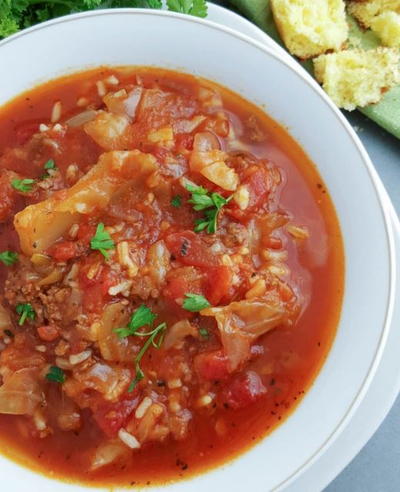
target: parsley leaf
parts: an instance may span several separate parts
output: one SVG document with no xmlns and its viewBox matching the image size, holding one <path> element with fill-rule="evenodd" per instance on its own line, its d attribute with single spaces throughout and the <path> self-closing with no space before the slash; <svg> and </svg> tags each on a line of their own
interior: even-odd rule
<svg viewBox="0 0 400 492">
<path fill-rule="evenodd" d="M 7 266 L 11 266 L 12 265 L 18 261 L 18 253 L 6 250 L 0 253 L 0 261 Z"/>
<path fill-rule="evenodd" d="M 49 159 L 44 165 L 44 169 L 46 170 L 53 169 L 57 169 L 56 164 L 55 166 L 55 161 L 53 159 Z"/>
<path fill-rule="evenodd" d="M 141 349 L 135 358 L 135 377 L 132 381 L 128 389 L 128 392 L 132 392 L 138 383 L 140 381 L 144 378 L 144 374 L 141 368 L 140 364 L 141 360 L 148 349 L 152 346 L 157 349 L 160 348 L 164 339 L 167 326 L 165 322 L 159 325 L 150 332 L 145 334 L 140 334 L 140 336 L 149 336 Z M 139 333 L 135 333 L 135 335 L 139 335 Z"/>
<path fill-rule="evenodd" d="M 12 179 L 11 184 L 12 187 L 18 191 L 23 192 L 28 192 L 32 191 L 33 186 L 36 180 L 32 179 Z"/>
<path fill-rule="evenodd" d="M 152 312 L 147 306 L 141 305 L 133 314 L 129 323 L 126 328 L 120 328 L 115 330 L 117 334 L 120 338 L 124 338 L 128 336 L 133 335 L 137 332 L 138 329 L 144 326 L 152 324 L 157 315 Z"/>
<path fill-rule="evenodd" d="M 157 315 L 150 310 L 147 306 L 141 305 L 133 314 L 127 327 L 114 330 L 121 339 L 132 335 L 140 337 L 148 337 L 146 341 L 137 355 L 134 360 L 135 366 L 135 377 L 130 384 L 127 392 L 132 392 L 136 386 L 145 376 L 140 365 L 141 360 L 148 349 L 152 346 L 157 349 L 159 349 L 164 339 L 165 333 L 167 326 L 165 322 L 160 324 L 155 328 L 147 332 L 139 332 L 138 330 L 144 326 L 151 326 Z"/>
<path fill-rule="evenodd" d="M 21 315 L 18 323 L 21 327 L 25 322 L 27 320 L 34 320 L 36 316 L 36 312 L 34 310 L 31 304 L 27 303 L 28 304 L 21 303 L 16 306 L 16 313 L 20 315 Z"/>
<path fill-rule="evenodd" d="M 103 256 L 108 259 L 109 255 L 106 250 L 115 249 L 115 244 L 108 231 L 105 231 L 105 227 L 103 223 L 98 223 L 95 235 L 93 236 L 90 242 L 91 249 L 100 251 Z"/>
<path fill-rule="evenodd" d="M 182 203 L 182 197 L 179 195 L 175 195 L 171 200 L 171 202 L 170 202 L 173 207 L 177 208 L 181 207 Z"/>
<path fill-rule="evenodd" d="M 189 311 L 193 312 L 197 312 L 208 307 L 210 307 L 210 303 L 208 301 L 204 296 L 196 294 L 190 293 L 186 293 L 185 296 L 186 298 L 183 303 L 183 308 Z"/>
<path fill-rule="evenodd" d="M 64 383 L 66 378 L 63 370 L 57 366 L 51 366 L 48 373 L 46 374 L 46 378 L 50 381 L 60 383 L 60 384 Z"/>
<path fill-rule="evenodd" d="M 191 194 L 191 198 L 188 202 L 192 204 L 195 211 L 204 211 L 204 217 L 196 220 L 195 232 L 200 232 L 204 230 L 211 234 L 216 232 L 219 213 L 222 208 L 231 200 L 232 196 L 226 199 L 219 194 L 214 192 L 210 193 L 205 188 L 189 185 L 185 187 Z"/>
<path fill-rule="evenodd" d="M 182 13 L 189 14 L 194 16 L 203 17 L 207 17 L 207 5 L 206 0 L 167 0 L 167 5 L 169 10 Z"/>
</svg>

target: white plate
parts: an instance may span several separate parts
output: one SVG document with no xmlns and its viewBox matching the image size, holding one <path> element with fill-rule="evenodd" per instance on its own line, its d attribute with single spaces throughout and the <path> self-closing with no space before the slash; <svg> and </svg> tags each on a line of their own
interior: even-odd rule
<svg viewBox="0 0 400 492">
<path fill-rule="evenodd" d="M 381 362 L 368 392 L 346 429 L 326 452 L 304 473 L 292 484 L 286 488 L 285 492 L 294 492 L 305 491 L 310 492 L 322 490 L 338 475 L 357 454 L 372 436 L 378 428 L 392 407 L 400 391 L 400 358 L 397 351 L 400 346 L 400 298 L 398 298 L 392 325 L 384 353 Z M 299 68 L 298 64 L 273 40 L 256 26 L 240 16 L 218 6 L 209 4 L 209 19 L 235 29 L 262 42 L 271 47 L 288 59 Z M 394 231 L 398 258 L 398 275 L 400 275 L 400 221 L 382 183 L 382 192 L 385 196 L 390 210 L 392 226 Z"/>
<path fill-rule="evenodd" d="M 231 492 L 241 491 L 244 483 L 255 491 L 270 490 L 294 480 L 324 453 L 345 428 L 365 395 L 378 366 L 385 345 L 393 312 L 396 275 L 393 230 L 389 223 L 389 206 L 382 198 L 377 175 L 354 131 L 315 82 L 269 48 L 229 29 L 210 22 L 173 14 L 149 11 L 114 10 L 82 14 L 46 23 L 0 43 L 0 103 L 28 88 L 38 81 L 57 76 L 68 68 L 75 70 L 86 66 L 104 64 L 149 64 L 180 69 L 214 79 L 259 104 L 265 105 L 269 114 L 285 125 L 316 163 L 335 203 L 345 240 L 346 258 L 346 294 L 337 335 L 327 360 L 315 382 L 295 412 L 270 436 L 236 460 L 190 481 L 172 484 L 168 490 L 200 491 L 209 488 L 213 490 L 228 486 Z M 7 477 L 10 490 L 24 490 L 27 479 L 38 489 L 54 492 L 71 489 L 67 484 L 53 482 L 0 458 L 0 477 Z"/>
</svg>

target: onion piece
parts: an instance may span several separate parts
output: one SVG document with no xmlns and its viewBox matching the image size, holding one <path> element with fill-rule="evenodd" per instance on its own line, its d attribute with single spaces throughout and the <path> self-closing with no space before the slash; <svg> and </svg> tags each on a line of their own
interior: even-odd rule
<svg viewBox="0 0 400 492">
<path fill-rule="evenodd" d="M 128 97 L 125 102 L 126 115 L 133 119 L 136 115 L 137 108 L 140 102 L 142 95 L 143 91 L 143 87 L 136 87 L 131 91 L 129 92 Z"/>
<path fill-rule="evenodd" d="M 195 135 L 193 145 L 193 151 L 206 152 L 213 150 L 220 150 L 221 147 L 218 138 L 213 133 L 209 132 L 200 132 Z"/>
<path fill-rule="evenodd" d="M 87 110 L 85 111 L 80 113 L 72 117 L 65 122 L 66 125 L 73 128 L 75 127 L 79 127 L 90 121 L 92 121 L 96 116 L 97 115 L 97 111 L 93 110 Z"/>
<path fill-rule="evenodd" d="M 42 400 L 42 392 L 37 377 L 37 371 L 25 368 L 17 371 L 7 378 L 5 383 L 0 388 L 0 414 L 24 415 L 26 414 L 33 415 L 35 410 Z"/>
<path fill-rule="evenodd" d="M 178 347 L 183 341 L 187 336 L 197 337 L 197 332 L 194 326 L 186 319 L 179 321 L 169 328 L 165 337 L 163 347 L 167 350 L 173 347 Z"/>
<path fill-rule="evenodd" d="M 103 467 L 111 464 L 118 460 L 119 461 L 128 455 L 129 451 L 127 447 L 123 443 L 119 442 L 107 442 L 100 445 L 96 450 L 93 457 L 92 457 L 90 469 L 93 471 Z"/>
</svg>

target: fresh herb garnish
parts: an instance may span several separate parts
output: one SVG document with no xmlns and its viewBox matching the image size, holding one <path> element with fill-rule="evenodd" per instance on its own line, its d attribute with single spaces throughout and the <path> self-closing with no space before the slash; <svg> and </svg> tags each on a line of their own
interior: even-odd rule
<svg viewBox="0 0 400 492">
<path fill-rule="evenodd" d="M 55 166 L 55 161 L 53 159 L 49 159 L 44 165 L 44 169 L 46 170 L 50 170 L 50 169 L 54 170 L 57 169 L 56 164 Z"/>
<path fill-rule="evenodd" d="M 7 329 L 6 328 L 3 332 L 4 334 L 10 338 L 14 338 L 15 335 L 14 334 L 11 330 Z"/>
<path fill-rule="evenodd" d="M 18 253 L 11 251 L 6 250 L 0 253 L 0 261 L 7 266 L 11 266 L 18 261 Z"/>
<path fill-rule="evenodd" d="M 205 339 L 209 339 L 210 335 L 208 330 L 204 328 L 199 328 L 199 333 L 201 337 Z"/>
<path fill-rule="evenodd" d="M 186 188 L 192 194 L 189 203 L 192 203 L 194 211 L 204 211 L 204 217 L 196 220 L 195 232 L 200 232 L 205 230 L 210 234 L 215 233 L 217 229 L 217 223 L 220 210 L 230 201 L 232 197 L 226 199 L 219 194 L 214 192 L 210 193 L 205 188 L 198 186 L 187 185 Z"/>
<path fill-rule="evenodd" d="M 167 5 L 170 10 L 187 14 L 200 17 L 207 17 L 207 4 L 205 0 L 167 0 Z"/>
<path fill-rule="evenodd" d="M 85 11 L 98 8 L 111 8 L 126 7 L 147 8 L 162 9 L 162 0 L 19 0 L 15 1 L 9 0 L 0 0 L 0 38 L 11 35 L 19 30 L 50 19 L 64 15 Z M 167 0 L 167 6 L 170 11 L 179 12 L 201 17 L 207 16 L 207 7 L 206 0 Z"/>
<path fill-rule="evenodd" d="M 151 345 L 155 348 L 159 349 L 164 339 L 165 333 L 167 326 L 165 322 L 159 325 L 150 332 L 144 334 L 137 332 L 134 334 L 137 336 L 149 336 L 140 351 L 135 358 L 135 370 L 136 372 L 135 377 L 128 388 L 128 392 L 132 392 L 136 386 L 138 382 L 144 378 L 144 374 L 141 368 L 140 363 L 144 355 Z"/>
<path fill-rule="evenodd" d="M 18 323 L 21 327 L 25 322 L 27 320 L 34 320 L 36 316 L 36 314 L 31 304 L 27 303 L 26 304 L 22 303 L 21 303 L 16 306 L 16 313 L 20 315 L 21 315 Z"/>
<path fill-rule="evenodd" d="M 115 244 L 108 231 L 105 231 L 105 227 L 103 223 L 99 223 L 97 226 L 96 232 L 90 242 L 91 249 L 100 251 L 103 256 L 104 256 L 107 260 L 109 256 L 106 250 L 115 249 Z"/>
<path fill-rule="evenodd" d="M 131 335 L 134 335 L 138 329 L 144 326 L 149 325 L 153 323 L 156 316 L 147 306 L 141 305 L 133 314 L 129 323 L 127 327 L 121 328 L 115 330 L 117 334 L 120 338 L 124 338 Z"/>
<path fill-rule="evenodd" d="M 182 197 L 179 195 L 175 195 L 171 200 L 171 205 L 176 208 L 177 208 L 181 207 L 182 203 Z"/>
<path fill-rule="evenodd" d="M 57 366 L 51 366 L 48 373 L 46 374 L 46 378 L 50 381 L 60 383 L 60 384 L 64 383 L 66 378 L 63 370 Z"/>
<path fill-rule="evenodd" d="M 44 165 L 44 168 L 46 171 L 41 177 L 41 179 L 46 179 L 51 175 L 47 171 L 51 170 L 55 171 L 58 169 L 53 159 L 49 159 Z"/>
<path fill-rule="evenodd" d="M 11 186 L 18 191 L 26 193 L 32 191 L 33 185 L 35 184 L 35 180 L 33 179 L 13 179 L 11 182 Z"/>
<path fill-rule="evenodd" d="M 143 356 L 151 345 L 155 348 L 159 349 L 163 341 L 165 333 L 167 327 L 166 323 L 162 323 L 155 328 L 147 332 L 143 332 L 137 331 L 142 327 L 152 325 L 157 315 L 150 310 L 147 306 L 141 305 L 133 314 L 127 327 L 115 330 L 117 334 L 121 339 L 132 335 L 140 337 L 148 337 L 148 338 L 134 360 L 136 374 L 128 389 L 128 392 L 132 392 L 138 382 L 144 378 L 144 374 L 141 368 L 140 363 Z"/>
<path fill-rule="evenodd" d="M 183 303 L 183 308 L 189 311 L 193 312 L 197 312 L 208 307 L 210 307 L 210 303 L 208 301 L 204 296 L 196 294 L 190 293 L 186 293 L 185 296 L 186 297 Z"/>
</svg>

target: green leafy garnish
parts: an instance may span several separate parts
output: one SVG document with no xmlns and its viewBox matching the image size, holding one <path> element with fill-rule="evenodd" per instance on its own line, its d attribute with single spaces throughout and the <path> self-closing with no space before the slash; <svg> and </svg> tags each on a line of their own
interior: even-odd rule
<svg viewBox="0 0 400 492">
<path fill-rule="evenodd" d="M 149 336 L 140 351 L 135 358 L 135 377 L 132 381 L 128 389 L 128 392 L 132 392 L 136 386 L 138 382 L 144 378 L 144 374 L 141 368 L 140 364 L 141 360 L 148 349 L 152 346 L 157 349 L 161 347 L 165 334 L 167 326 L 165 322 L 159 325 L 150 332 L 149 333 L 143 334 L 136 332 L 135 335 L 138 336 Z"/>
<path fill-rule="evenodd" d="M 207 17 L 207 5 L 206 0 L 167 0 L 167 5 L 170 10 L 177 12 L 188 14 L 195 16 L 202 17 Z"/>
<path fill-rule="evenodd" d="M 190 293 L 186 293 L 185 296 L 186 297 L 183 303 L 183 308 L 189 311 L 193 312 L 197 312 L 208 307 L 210 307 L 210 303 L 208 301 L 204 296 L 196 294 Z"/>
<path fill-rule="evenodd" d="M 175 195 L 171 200 L 171 205 L 176 208 L 177 208 L 181 207 L 182 203 L 182 197 L 179 195 Z"/>
<path fill-rule="evenodd" d="M 55 166 L 55 161 L 53 159 L 49 159 L 44 165 L 44 169 L 46 170 L 53 169 L 53 170 L 57 169 L 56 164 Z"/>
<path fill-rule="evenodd" d="M 129 323 L 127 327 L 121 328 L 115 330 L 117 334 L 120 338 L 124 338 L 131 335 L 134 335 L 138 329 L 144 326 L 152 324 L 157 315 L 152 312 L 147 306 L 141 305 L 133 314 Z"/>
<path fill-rule="evenodd" d="M 21 315 L 18 323 L 21 327 L 24 324 L 26 320 L 34 320 L 36 316 L 36 314 L 31 304 L 27 303 L 28 304 L 21 303 L 16 306 L 16 310 L 17 314 Z"/>
<path fill-rule="evenodd" d="M 49 159 L 44 165 L 44 170 L 45 168 L 46 172 L 41 176 L 41 179 L 46 179 L 51 175 L 47 171 L 50 170 L 56 171 L 58 169 L 53 159 Z"/>
<path fill-rule="evenodd" d="M 11 251 L 10 251 L 7 250 L 0 253 L 0 261 L 7 266 L 11 266 L 12 265 L 18 261 L 18 253 Z"/>
<path fill-rule="evenodd" d="M 48 373 L 46 374 L 46 378 L 50 381 L 60 383 L 60 384 L 64 383 L 66 378 L 63 370 L 57 366 L 51 366 Z"/>
<path fill-rule="evenodd" d="M 11 35 L 19 30 L 50 19 L 72 13 L 80 12 L 98 8 L 114 8 L 125 7 L 148 8 L 158 9 L 162 8 L 162 0 L 0 0 L 0 38 Z M 167 0 L 167 6 L 169 10 L 201 17 L 207 16 L 207 7 L 206 0 Z"/>
<path fill-rule="evenodd" d="M 205 230 L 210 234 L 215 233 L 217 229 L 218 216 L 222 208 L 231 200 L 232 196 L 226 199 L 219 194 L 214 192 L 210 193 L 205 188 L 198 186 L 187 185 L 186 188 L 191 194 L 191 198 L 188 202 L 192 204 L 195 211 L 204 211 L 204 217 L 195 221 L 196 225 L 194 229 L 196 233 Z"/>
<path fill-rule="evenodd" d="M 205 339 L 209 339 L 210 335 L 209 331 L 208 330 L 204 328 L 200 328 L 199 331 L 200 336 Z"/>
<path fill-rule="evenodd" d="M 13 179 L 11 182 L 11 186 L 18 191 L 26 193 L 32 191 L 33 185 L 35 184 L 35 180 L 33 179 Z"/>
<path fill-rule="evenodd" d="M 146 341 L 134 360 L 135 366 L 135 377 L 128 388 L 128 392 L 132 392 L 138 382 L 144 378 L 144 374 L 140 366 L 141 360 L 150 346 L 159 349 L 163 341 L 167 327 L 166 323 L 160 323 L 157 327 L 146 332 L 137 331 L 143 327 L 152 325 L 157 315 L 150 310 L 147 306 L 141 305 L 133 314 L 127 327 L 114 330 L 121 339 L 132 335 L 140 337 L 148 337 Z"/>
<path fill-rule="evenodd" d="M 107 260 L 109 256 L 106 250 L 115 249 L 115 244 L 108 231 L 105 231 L 105 227 L 103 223 L 99 223 L 97 226 L 96 232 L 90 242 L 91 249 L 100 251 L 103 256 L 104 256 Z"/>
</svg>

